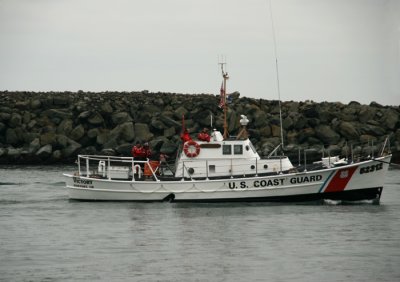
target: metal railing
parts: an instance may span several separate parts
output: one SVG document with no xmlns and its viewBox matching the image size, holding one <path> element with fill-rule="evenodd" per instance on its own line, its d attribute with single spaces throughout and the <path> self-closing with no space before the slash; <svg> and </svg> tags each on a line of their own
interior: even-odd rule
<svg viewBox="0 0 400 282">
<path fill-rule="evenodd" d="M 152 173 L 149 176 L 154 178 L 154 180 L 159 181 L 157 176 L 157 172 L 158 166 L 155 170 L 152 165 L 152 161 L 148 159 L 144 160 L 137 160 L 132 157 L 118 157 L 112 156 L 90 155 L 78 155 L 77 163 L 78 167 L 78 173 L 80 176 L 93 177 L 98 177 L 105 178 L 109 180 L 113 178 L 119 178 L 117 177 L 112 177 L 112 173 L 119 173 L 117 172 L 127 173 L 123 179 L 130 179 L 130 173 L 132 173 L 132 181 L 136 181 L 136 178 L 139 179 L 144 175 L 143 167 L 147 169 Z M 116 168 L 120 168 L 121 170 L 112 171 Z M 97 166 L 97 170 L 92 169 L 95 166 Z M 82 163 L 84 164 L 84 168 L 82 168 Z"/>
<path fill-rule="evenodd" d="M 348 163 L 352 163 L 367 159 L 373 159 L 376 157 L 380 157 L 386 154 L 390 154 L 390 142 L 389 137 L 386 137 L 382 144 L 380 145 L 373 140 L 369 140 L 365 142 L 346 142 L 344 146 L 339 150 L 342 151 L 338 154 L 332 154 L 332 152 L 329 148 L 325 149 L 325 146 L 321 145 L 323 147 L 306 147 L 298 148 L 298 166 L 303 165 L 306 172 L 307 170 L 307 165 L 311 165 L 307 160 L 307 153 L 309 156 L 312 151 L 315 154 L 322 154 L 322 158 L 327 159 L 328 163 L 328 167 L 333 166 L 335 157 L 339 157 L 340 160 L 344 160 Z M 301 156 L 303 156 L 303 160 L 301 160 Z"/>
</svg>

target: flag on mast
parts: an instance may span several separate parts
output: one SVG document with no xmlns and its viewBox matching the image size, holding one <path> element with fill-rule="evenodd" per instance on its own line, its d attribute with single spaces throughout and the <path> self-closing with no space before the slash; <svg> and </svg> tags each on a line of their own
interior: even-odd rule
<svg viewBox="0 0 400 282">
<path fill-rule="evenodd" d="M 223 82 L 222 82 L 220 90 L 220 98 L 219 107 L 222 108 L 224 107 L 225 103 L 225 93 L 224 89 Z"/>
</svg>

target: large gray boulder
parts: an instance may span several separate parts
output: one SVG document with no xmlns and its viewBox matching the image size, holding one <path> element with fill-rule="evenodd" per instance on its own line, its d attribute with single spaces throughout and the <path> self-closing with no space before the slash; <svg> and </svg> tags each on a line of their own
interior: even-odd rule
<svg viewBox="0 0 400 282">
<path fill-rule="evenodd" d="M 154 135 L 150 132 L 148 125 L 143 123 L 135 123 L 134 132 L 135 130 L 135 137 L 137 140 L 144 141 L 148 141 L 152 139 Z"/>
<path fill-rule="evenodd" d="M 333 130 L 330 126 L 326 125 L 320 125 L 315 128 L 315 134 L 317 138 L 321 140 L 324 144 L 336 144 L 340 139 L 340 135 Z"/>
<path fill-rule="evenodd" d="M 55 161 L 58 161 L 62 159 L 62 154 L 61 150 L 57 150 L 53 151 L 51 158 Z"/>
<path fill-rule="evenodd" d="M 258 110 L 256 110 L 253 115 L 253 122 L 255 127 L 260 128 L 268 125 L 267 119 L 267 115 L 264 111 Z M 239 120 L 235 122 L 239 123 Z"/>
<path fill-rule="evenodd" d="M 304 116 L 300 115 L 294 122 L 294 127 L 296 130 L 300 130 L 306 128 L 307 126 L 307 120 Z"/>
<path fill-rule="evenodd" d="M 319 118 L 319 105 L 315 103 L 306 103 L 302 108 L 303 113 L 306 118 Z"/>
<path fill-rule="evenodd" d="M 126 122 L 120 125 L 121 130 L 120 131 L 120 138 L 124 141 L 130 142 L 134 140 L 135 136 L 134 126 L 132 122 Z"/>
<path fill-rule="evenodd" d="M 285 118 L 282 123 L 282 126 L 284 130 L 288 130 L 292 128 L 294 124 L 294 123 L 293 119 L 289 116 Z"/>
<path fill-rule="evenodd" d="M 18 145 L 24 141 L 24 131 L 22 130 L 23 129 L 19 127 L 17 128 L 8 128 L 6 131 L 6 140 L 7 144 L 14 145 L 12 146 Z"/>
<path fill-rule="evenodd" d="M 365 123 L 368 121 L 373 119 L 376 113 L 376 108 L 373 108 L 366 105 L 362 105 L 360 108 L 358 115 L 358 118 L 361 123 Z"/>
<path fill-rule="evenodd" d="M 88 119 L 88 122 L 93 125 L 100 125 L 104 123 L 104 120 L 102 116 L 99 112 L 94 112 L 93 115 L 92 113 Z"/>
<path fill-rule="evenodd" d="M 42 159 L 46 159 L 50 157 L 52 153 L 52 145 L 50 144 L 48 144 L 44 146 L 39 149 L 36 153 L 36 155 Z"/>
<path fill-rule="evenodd" d="M 396 125 L 399 120 L 399 113 L 393 110 L 390 109 L 386 111 L 382 119 L 381 120 L 383 125 L 387 128 L 391 130 L 395 129 Z"/>
<path fill-rule="evenodd" d="M 163 136 L 169 138 L 167 137 L 172 137 L 176 135 L 176 131 L 174 127 L 172 127 L 164 129 L 164 133 Z"/>
<path fill-rule="evenodd" d="M 107 103 L 102 104 L 101 109 L 102 113 L 109 114 L 111 114 L 113 111 L 113 109 L 109 102 L 105 102 Z"/>
<path fill-rule="evenodd" d="M 112 139 L 120 140 L 122 141 L 117 143 L 129 142 L 133 140 L 134 140 L 135 136 L 134 127 L 132 122 L 125 122 L 125 123 L 118 125 L 110 131 L 110 133 L 109 138 Z"/>
<path fill-rule="evenodd" d="M 16 113 L 12 113 L 9 121 L 9 125 L 11 128 L 15 128 L 20 126 L 22 121 L 22 116 L 20 114 Z"/>
<path fill-rule="evenodd" d="M 115 151 L 120 154 L 124 156 L 131 156 L 131 150 L 133 146 L 131 143 L 124 143 L 115 147 Z"/>
<path fill-rule="evenodd" d="M 22 150 L 22 148 L 17 148 L 9 147 L 7 151 L 7 155 L 12 158 L 17 159 L 21 156 Z"/>
<path fill-rule="evenodd" d="M 48 144 L 55 145 L 57 142 L 56 137 L 57 139 L 57 136 L 55 132 L 48 132 L 41 135 L 40 136 L 40 142 L 41 146 L 47 145 Z"/>
<path fill-rule="evenodd" d="M 130 113 L 124 112 L 120 112 L 113 114 L 111 117 L 112 123 L 115 125 L 121 124 L 126 122 L 130 122 L 133 121 L 133 120 L 129 114 Z"/>
<path fill-rule="evenodd" d="M 154 129 L 159 130 L 164 130 L 166 127 L 164 123 L 159 119 L 157 117 L 153 117 L 151 121 L 151 125 Z"/>
<path fill-rule="evenodd" d="M 281 135 L 281 130 L 280 126 L 276 125 L 272 125 L 270 126 L 271 130 L 272 137 L 280 137 Z"/>
<path fill-rule="evenodd" d="M 118 145 L 118 139 L 114 136 L 110 138 L 103 144 L 103 149 L 113 149 L 117 147 Z"/>
<path fill-rule="evenodd" d="M 57 147 L 62 149 L 67 147 L 69 144 L 69 138 L 67 136 L 60 134 L 56 136 L 56 145 Z"/>
<path fill-rule="evenodd" d="M 61 150 L 63 157 L 68 158 L 74 155 L 82 146 L 78 143 L 73 140 L 69 139 L 68 142 L 67 147 Z"/>
<path fill-rule="evenodd" d="M 103 130 L 99 130 L 99 131 L 96 138 L 96 142 L 98 145 L 102 145 L 106 143 L 109 138 L 110 134 L 109 130 L 105 129 L 101 129 Z"/>
<path fill-rule="evenodd" d="M 94 128 L 87 131 L 87 137 L 91 139 L 96 138 L 99 134 L 99 130 L 98 128 Z"/>
<path fill-rule="evenodd" d="M 174 117 L 177 119 L 182 119 L 182 116 L 187 116 L 188 112 L 188 110 L 182 106 L 178 107 L 174 112 Z"/>
<path fill-rule="evenodd" d="M 69 135 L 71 139 L 77 141 L 83 137 L 85 133 L 85 130 L 82 124 L 80 124 L 74 128 Z"/>
<path fill-rule="evenodd" d="M 381 136 L 385 135 L 385 129 L 382 127 L 377 125 L 367 124 L 363 124 L 361 128 L 361 133 L 376 136 Z"/>
<path fill-rule="evenodd" d="M 42 104 L 40 100 L 38 99 L 34 99 L 32 100 L 31 100 L 30 104 L 30 108 L 34 110 L 34 109 L 38 109 L 40 108 Z"/>
<path fill-rule="evenodd" d="M 77 118 L 80 120 L 86 120 L 88 118 L 92 115 L 92 112 L 88 110 L 89 111 L 84 111 L 79 114 Z"/>
<path fill-rule="evenodd" d="M 69 135 L 73 128 L 73 121 L 70 119 L 65 119 L 58 125 L 57 130 L 56 132 L 60 134 Z"/>
<path fill-rule="evenodd" d="M 50 109 L 43 112 L 44 117 L 45 116 L 47 116 L 51 119 L 57 118 L 63 120 L 67 119 L 72 117 L 72 113 L 67 110 L 55 109 Z"/>
<path fill-rule="evenodd" d="M 4 123 L 0 122 L 0 132 L 1 134 L 4 130 L 5 132 L 6 126 Z"/>
<path fill-rule="evenodd" d="M 162 152 L 166 154 L 171 154 L 175 153 L 178 147 L 178 144 L 172 141 L 168 140 L 164 142 L 163 143 L 160 149 L 160 152 Z"/>
<path fill-rule="evenodd" d="M 163 113 L 159 117 L 160 121 L 161 121 L 167 126 L 171 126 L 180 127 L 181 125 L 181 123 L 175 120 L 168 116 Z"/>
<path fill-rule="evenodd" d="M 35 138 L 29 145 L 28 149 L 28 153 L 31 154 L 33 154 L 37 152 L 40 148 L 40 140 L 39 138 Z"/>
<path fill-rule="evenodd" d="M 0 112 L 0 121 L 9 121 L 11 117 L 11 114 L 7 112 L 3 111 L 4 112 Z M 4 108 L 0 110 L 5 110 Z"/>
<path fill-rule="evenodd" d="M 340 126 L 339 127 L 340 134 L 346 139 L 349 140 L 358 140 L 360 134 L 353 124 L 349 122 L 341 122 Z"/>
</svg>

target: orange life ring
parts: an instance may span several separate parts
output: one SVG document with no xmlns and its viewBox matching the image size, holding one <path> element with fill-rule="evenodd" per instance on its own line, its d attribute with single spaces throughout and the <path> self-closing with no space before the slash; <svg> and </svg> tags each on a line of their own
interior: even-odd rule
<svg viewBox="0 0 400 282">
<path fill-rule="evenodd" d="M 200 152 L 200 145 L 194 141 L 192 140 L 189 141 L 185 143 L 183 148 L 184 152 L 187 157 L 192 158 L 197 157 Z"/>
</svg>

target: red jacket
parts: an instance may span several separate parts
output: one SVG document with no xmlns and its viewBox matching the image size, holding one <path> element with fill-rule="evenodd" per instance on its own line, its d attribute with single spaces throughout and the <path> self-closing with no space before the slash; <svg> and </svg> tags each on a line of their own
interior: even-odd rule
<svg viewBox="0 0 400 282">
<path fill-rule="evenodd" d="M 145 157 L 150 158 L 152 154 L 151 150 L 149 149 L 151 148 L 146 147 L 148 148 L 143 148 L 144 150 Z"/>
<path fill-rule="evenodd" d="M 205 141 L 210 142 L 210 135 L 204 132 L 200 132 L 198 135 L 198 139 L 201 141 Z"/>
<path fill-rule="evenodd" d="M 192 139 L 189 134 L 188 132 L 183 132 L 185 133 L 182 133 L 180 137 L 181 137 L 181 139 L 184 143 L 188 141 L 192 140 Z"/>
<path fill-rule="evenodd" d="M 147 157 L 146 150 L 142 147 L 140 147 L 134 146 L 131 151 L 132 156 L 136 158 L 145 158 Z"/>
</svg>

